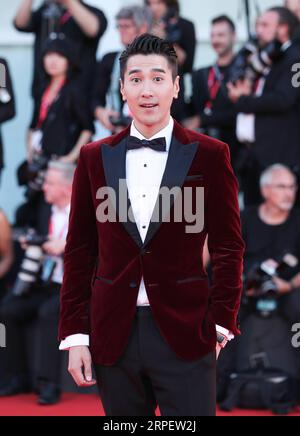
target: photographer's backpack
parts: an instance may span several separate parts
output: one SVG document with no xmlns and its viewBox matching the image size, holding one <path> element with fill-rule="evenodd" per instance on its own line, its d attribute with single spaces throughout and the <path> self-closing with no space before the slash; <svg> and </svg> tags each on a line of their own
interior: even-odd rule
<svg viewBox="0 0 300 436">
<path fill-rule="evenodd" d="M 231 374 L 226 398 L 220 405 L 221 409 L 229 411 L 237 407 L 244 409 L 268 409 L 277 414 L 288 414 L 297 402 L 297 370 L 291 340 L 291 333 L 286 322 L 280 316 L 275 315 L 270 318 L 264 318 L 256 314 L 251 314 L 244 320 L 242 328 L 243 333 L 239 340 L 237 355 L 237 372 Z"/>
</svg>

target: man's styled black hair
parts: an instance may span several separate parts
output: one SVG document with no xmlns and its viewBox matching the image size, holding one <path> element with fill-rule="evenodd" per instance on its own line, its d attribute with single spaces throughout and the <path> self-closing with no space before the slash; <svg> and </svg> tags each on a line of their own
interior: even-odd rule
<svg viewBox="0 0 300 436">
<path fill-rule="evenodd" d="M 179 16 L 180 11 L 180 7 L 179 0 L 163 0 L 168 9 L 172 9 L 176 11 Z M 145 0 L 145 3 L 148 7 L 149 5 L 149 1 L 147 0 Z"/>
<path fill-rule="evenodd" d="M 124 81 L 124 77 L 127 64 L 130 57 L 137 55 L 158 55 L 162 56 L 166 58 L 172 70 L 173 81 L 177 77 L 178 73 L 178 63 L 176 51 L 173 45 L 167 41 L 150 34 L 143 34 L 135 39 L 126 49 L 120 56 L 120 68 L 121 80 Z"/>
<path fill-rule="evenodd" d="M 237 32 L 236 31 L 236 27 L 232 19 L 230 18 L 226 15 L 221 15 L 219 16 L 214 18 L 211 22 L 212 25 L 223 23 L 229 24 L 228 25 L 233 33 Z"/>
</svg>

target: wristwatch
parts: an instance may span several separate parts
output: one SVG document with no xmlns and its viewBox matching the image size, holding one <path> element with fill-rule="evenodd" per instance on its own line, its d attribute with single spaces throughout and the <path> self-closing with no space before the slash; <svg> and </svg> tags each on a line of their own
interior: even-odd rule
<svg viewBox="0 0 300 436">
<path fill-rule="evenodd" d="M 227 337 L 222 334 L 218 332 L 217 333 L 217 341 L 219 345 L 222 349 L 227 345 L 228 341 Z"/>
</svg>

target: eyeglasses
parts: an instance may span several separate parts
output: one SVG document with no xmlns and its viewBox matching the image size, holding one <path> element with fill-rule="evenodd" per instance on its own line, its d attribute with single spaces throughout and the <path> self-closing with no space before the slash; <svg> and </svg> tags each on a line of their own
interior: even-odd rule
<svg viewBox="0 0 300 436">
<path fill-rule="evenodd" d="M 269 186 L 280 191 L 284 191 L 287 190 L 292 191 L 294 192 L 298 190 L 298 185 L 296 184 L 289 185 L 279 184 L 270 184 Z"/>
<path fill-rule="evenodd" d="M 116 27 L 116 29 L 121 30 L 127 30 L 136 26 L 133 24 L 117 24 Z"/>
</svg>

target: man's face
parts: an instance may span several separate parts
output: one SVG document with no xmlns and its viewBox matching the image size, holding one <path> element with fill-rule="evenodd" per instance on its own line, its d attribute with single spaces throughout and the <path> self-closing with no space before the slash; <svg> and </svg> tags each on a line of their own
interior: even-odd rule
<svg viewBox="0 0 300 436">
<path fill-rule="evenodd" d="M 60 171 L 53 169 L 49 169 L 46 173 L 45 181 L 43 187 L 46 202 L 50 204 L 57 204 L 57 203 L 65 193 L 66 186 L 66 182 L 64 181 Z"/>
<path fill-rule="evenodd" d="M 128 19 L 119 19 L 117 23 L 117 27 L 118 29 L 120 34 L 120 38 L 123 45 L 126 46 L 132 43 L 134 39 L 138 36 L 138 30 L 133 21 L 134 20 Z"/>
<path fill-rule="evenodd" d="M 232 51 L 234 46 L 236 37 L 235 34 L 227 23 L 217 23 L 212 26 L 211 35 L 211 43 L 218 56 L 223 56 Z"/>
<path fill-rule="evenodd" d="M 278 170 L 273 173 L 271 183 L 263 188 L 262 193 L 267 202 L 274 207 L 282 211 L 291 211 L 294 206 L 296 200 L 297 192 L 297 186 L 296 181 L 292 174 L 285 170 Z"/>
<path fill-rule="evenodd" d="M 148 0 L 147 3 L 151 10 L 155 20 L 159 20 L 163 18 L 167 13 L 168 9 L 166 4 L 164 0 Z"/>
<path fill-rule="evenodd" d="M 167 124 L 170 116 L 170 112 L 173 99 L 178 97 L 179 89 L 179 76 L 173 81 L 172 70 L 167 60 L 164 56 L 156 55 L 135 55 L 128 59 L 127 67 L 125 71 L 124 82 L 121 81 L 121 91 L 123 98 L 127 102 L 133 118 L 138 126 L 149 128 L 155 126 L 162 128 Z"/>
<path fill-rule="evenodd" d="M 256 24 L 256 31 L 260 46 L 263 47 L 278 37 L 279 25 L 279 17 L 277 13 L 271 11 L 267 11 L 258 18 Z"/>
</svg>

